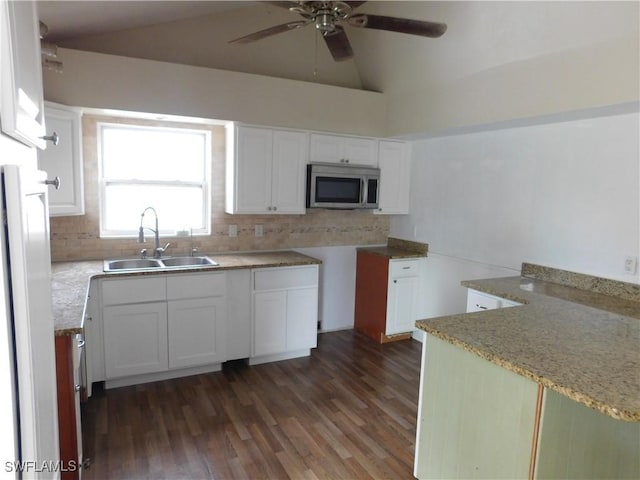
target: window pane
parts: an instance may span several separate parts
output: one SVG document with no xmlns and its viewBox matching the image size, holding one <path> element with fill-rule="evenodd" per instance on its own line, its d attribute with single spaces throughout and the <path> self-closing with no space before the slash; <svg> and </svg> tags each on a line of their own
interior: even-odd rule
<svg viewBox="0 0 640 480">
<path fill-rule="evenodd" d="M 201 181 L 205 173 L 206 146 L 208 137 L 204 132 L 181 131 L 157 128 L 128 127 L 106 126 L 102 126 L 103 177 L 110 179 L 125 179 L 179 181 Z"/>
<path fill-rule="evenodd" d="M 207 227 L 203 224 L 203 210 L 205 203 L 202 187 L 182 187 L 138 185 L 110 185 L 105 188 L 104 210 L 106 215 L 104 226 L 109 231 L 129 231 L 137 233 L 140 223 L 142 211 L 147 207 L 151 206 L 157 211 L 160 231 L 165 234 L 172 234 L 176 231 L 184 228 L 203 229 Z M 149 210 L 144 216 L 144 226 L 155 229 L 155 216 Z"/>
</svg>

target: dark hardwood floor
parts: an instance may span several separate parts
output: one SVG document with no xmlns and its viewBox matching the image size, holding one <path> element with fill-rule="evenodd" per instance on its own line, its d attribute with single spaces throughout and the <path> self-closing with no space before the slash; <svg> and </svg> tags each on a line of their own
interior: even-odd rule
<svg viewBox="0 0 640 480">
<path fill-rule="evenodd" d="M 379 345 L 360 334 L 349 330 L 318 335 L 318 346 L 310 357 L 248 367 L 242 361 L 226 364 L 221 372 L 97 392 L 83 407 L 83 430 L 86 455 L 91 457 L 91 467 L 84 472 L 84 479 L 179 479 L 363 479 L 367 478 L 412 479 L 421 345 L 413 339 Z"/>
</svg>

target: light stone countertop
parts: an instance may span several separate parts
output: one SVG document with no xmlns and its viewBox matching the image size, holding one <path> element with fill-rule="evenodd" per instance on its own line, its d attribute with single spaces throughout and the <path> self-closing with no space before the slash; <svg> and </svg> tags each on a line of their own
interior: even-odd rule
<svg viewBox="0 0 640 480">
<path fill-rule="evenodd" d="M 358 251 L 362 251 L 391 259 L 413 258 L 426 257 L 428 253 L 428 244 L 391 237 L 389 237 L 386 246 L 362 247 L 357 248 Z"/>
<path fill-rule="evenodd" d="M 461 282 L 463 286 L 525 304 L 514 307 L 422 320 L 415 323 L 418 328 L 496 364 L 528 378 L 591 408 L 617 419 L 636 422 L 640 421 L 640 298 L 626 296 L 622 298 L 523 276 Z M 625 291 L 637 291 L 634 285 L 618 282 Z"/>
<path fill-rule="evenodd" d="M 86 261 L 52 262 L 52 287 L 54 330 L 56 336 L 82 333 L 83 328 L 84 312 L 90 280 L 94 278 L 128 277 L 146 275 L 166 275 L 237 269 L 277 267 L 322 264 L 320 260 L 292 251 L 277 251 L 273 252 L 219 253 L 207 255 L 220 265 L 216 266 L 193 267 L 186 269 L 176 269 L 152 271 L 103 272 L 103 260 Z"/>
</svg>

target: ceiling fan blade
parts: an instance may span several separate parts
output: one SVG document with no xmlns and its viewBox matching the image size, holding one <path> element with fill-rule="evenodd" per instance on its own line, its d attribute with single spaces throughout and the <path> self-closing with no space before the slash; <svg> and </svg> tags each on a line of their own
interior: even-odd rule
<svg viewBox="0 0 640 480">
<path fill-rule="evenodd" d="M 344 30 L 341 26 L 336 26 L 334 31 L 323 35 L 325 42 L 335 61 L 344 61 L 353 58 L 353 52 L 349 41 Z"/>
<path fill-rule="evenodd" d="M 288 9 L 292 7 L 296 7 L 300 4 L 296 1 L 266 1 L 262 3 L 264 3 L 276 6 L 283 8 Z"/>
<path fill-rule="evenodd" d="M 363 4 L 367 2 L 365 1 L 345 1 L 342 3 L 345 3 L 349 5 L 352 9 L 356 9 L 357 8 Z"/>
<path fill-rule="evenodd" d="M 400 18 L 367 14 L 356 14 L 347 19 L 349 24 L 356 27 L 367 28 L 397 32 L 434 38 L 442 36 L 445 32 L 447 28 L 446 24 L 440 23 Z"/>
<path fill-rule="evenodd" d="M 310 21 L 295 21 L 275 26 L 229 41 L 228 43 L 241 43 L 239 44 L 249 43 L 274 35 L 309 25 Z"/>
</svg>

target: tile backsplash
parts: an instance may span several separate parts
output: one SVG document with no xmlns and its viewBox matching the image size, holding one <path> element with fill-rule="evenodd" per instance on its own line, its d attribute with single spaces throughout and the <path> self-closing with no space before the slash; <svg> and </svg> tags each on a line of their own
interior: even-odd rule
<svg viewBox="0 0 640 480">
<path fill-rule="evenodd" d="M 385 244 L 389 233 L 389 217 L 373 214 L 367 211 L 336 211 L 320 209 L 308 210 L 306 215 L 228 215 L 224 211 L 225 145 L 224 127 L 209 125 L 197 127 L 210 129 L 212 133 L 212 199 L 211 210 L 212 234 L 207 236 L 181 237 L 162 236 L 161 241 L 171 243 L 169 254 L 186 254 L 195 246 L 202 254 L 228 251 L 269 250 L 324 246 Z M 181 126 L 175 123 L 85 115 L 82 122 L 85 201 L 85 216 L 51 217 L 51 253 L 53 261 L 96 259 L 137 255 L 142 247 L 152 248 L 153 239 L 148 237 L 146 245 L 137 244 L 137 238 L 125 239 L 99 238 L 98 157 L 97 126 L 98 121 L 114 123 L 134 123 L 142 125 Z M 229 237 L 229 225 L 237 225 L 237 237 Z M 139 212 L 134 212 L 131 219 L 133 227 L 137 227 L 139 220 Z M 262 225 L 263 237 L 255 237 L 255 225 Z"/>
</svg>

